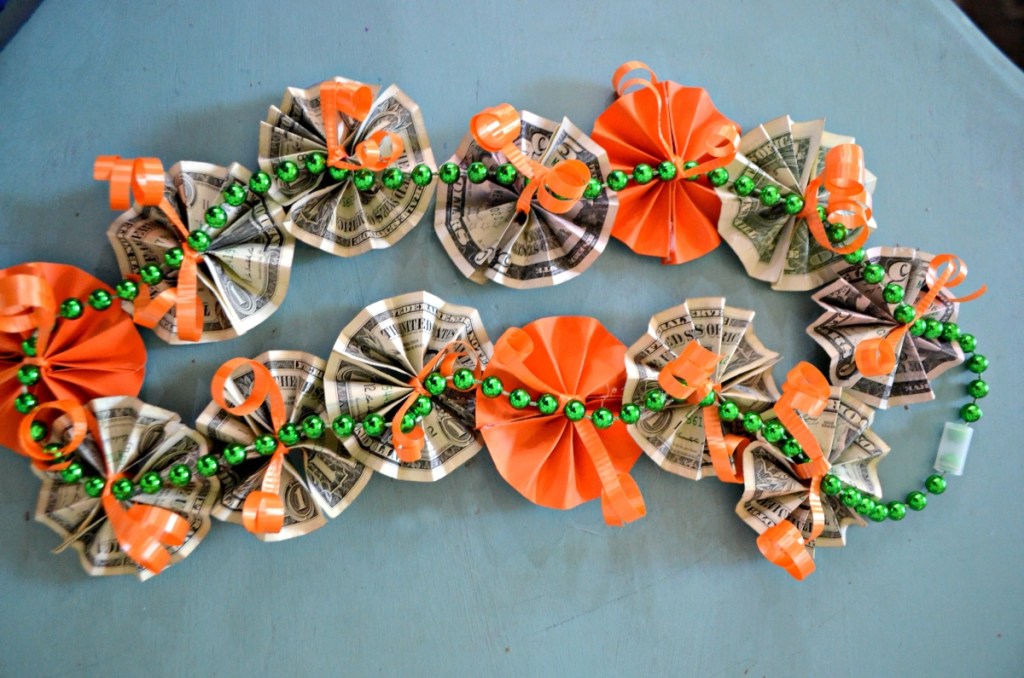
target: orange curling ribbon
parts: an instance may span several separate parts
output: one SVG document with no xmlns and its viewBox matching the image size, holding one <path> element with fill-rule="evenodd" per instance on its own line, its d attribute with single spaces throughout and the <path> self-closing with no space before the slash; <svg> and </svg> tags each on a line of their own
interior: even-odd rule
<svg viewBox="0 0 1024 678">
<path fill-rule="evenodd" d="M 270 414 L 271 426 L 276 433 L 286 422 L 286 414 L 283 397 L 277 383 L 265 366 L 250 359 L 238 357 L 227 361 L 217 370 L 211 382 L 211 394 L 215 402 L 228 413 L 238 416 L 245 416 L 257 411 L 266 401 Z M 279 533 L 283 526 L 285 511 L 280 495 L 283 461 L 288 449 L 277 440 L 277 445 L 266 468 L 260 489 L 249 493 L 243 505 L 243 524 L 247 530 L 255 534 Z M 253 374 L 253 383 L 249 396 L 236 406 L 230 406 L 225 399 L 225 386 L 228 379 L 237 370 L 243 367 L 250 369 Z"/>
<path fill-rule="evenodd" d="M 102 494 L 101 502 L 121 550 L 140 566 L 157 575 L 170 564 L 171 556 L 167 548 L 181 546 L 188 534 L 190 524 L 179 515 L 170 510 L 155 506 L 135 503 L 126 511 L 112 493 L 112 483 L 123 477 L 120 473 L 108 478 Z"/>
<path fill-rule="evenodd" d="M 591 177 L 589 169 L 583 162 L 576 159 L 569 159 L 548 167 L 525 156 L 515 143 L 521 133 L 521 123 L 519 114 L 510 104 L 504 103 L 484 110 L 470 118 L 470 131 L 479 146 L 490 153 L 503 153 L 508 160 L 529 181 L 518 198 L 516 206 L 517 213 L 528 214 L 533 196 L 544 209 L 554 214 L 564 214 L 571 210 L 581 198 Z"/>
<path fill-rule="evenodd" d="M 55 454 L 46 451 L 41 443 L 34 440 L 31 434 L 31 424 L 45 412 L 52 410 L 70 419 L 70 439 L 62 446 L 62 450 L 73 450 L 78 448 L 84 440 L 89 429 L 87 414 L 84 408 L 76 401 L 67 399 L 43 403 L 36 407 L 31 414 L 22 418 L 18 428 L 18 441 L 20 445 L 20 453 L 30 458 L 36 468 L 45 471 L 60 471 L 70 465 L 70 459 L 60 462 L 55 461 Z"/>
<path fill-rule="evenodd" d="M 142 293 L 135 299 L 133 320 L 139 325 L 150 328 L 155 327 L 162 317 L 172 309 L 176 310 L 177 330 L 178 338 L 184 341 L 197 341 L 201 338 L 203 313 L 202 305 L 198 295 L 198 283 L 197 268 L 203 257 L 187 244 L 189 230 L 164 195 L 164 170 L 158 158 L 125 159 L 114 155 L 98 157 L 94 164 L 94 179 L 110 182 L 110 205 L 112 209 L 127 209 L 131 207 L 133 197 L 139 204 L 158 208 L 178 232 L 181 240 L 184 259 L 179 270 L 176 288 L 167 289 L 154 298 L 150 298 L 147 285 L 134 276 L 129 277 L 142 287 Z"/>
<path fill-rule="evenodd" d="M 804 207 L 798 216 L 805 219 L 814 238 L 824 248 L 838 254 L 846 254 L 856 251 L 865 244 L 870 234 L 868 223 L 872 214 L 870 198 L 865 188 L 866 172 L 862 148 L 855 144 L 842 144 L 832 148 L 826 155 L 824 171 L 809 183 L 804 194 Z M 818 211 L 818 191 L 823 186 L 829 195 L 827 209 L 829 223 L 843 224 L 850 232 L 860 229 L 858 234 L 850 244 L 842 246 L 832 243 L 828 237 Z"/>
<path fill-rule="evenodd" d="M 0 279 L 0 332 L 9 333 L 21 333 L 36 330 L 36 353 L 39 357 L 44 354 L 57 317 L 57 303 L 50 286 L 45 279 L 40 276 L 25 274 L 17 274 Z M 6 374 L 0 381 L 7 379 Z"/>
<path fill-rule="evenodd" d="M 864 376 L 878 376 L 891 373 L 897 366 L 896 350 L 905 334 L 910 329 L 910 324 L 905 324 L 893 329 L 886 336 L 864 340 L 857 345 L 854 358 L 858 369 Z M 946 253 L 935 256 L 931 261 L 926 276 L 928 291 L 920 297 L 914 306 L 916 318 L 922 318 L 943 289 L 957 286 L 963 282 L 968 272 L 967 265 L 958 256 Z M 974 300 L 987 292 L 987 284 L 969 295 L 947 298 L 952 302 L 965 302 Z"/>
<path fill-rule="evenodd" d="M 396 161 L 403 154 L 404 146 L 399 134 L 379 129 L 357 145 L 355 151 L 358 163 L 346 162 L 347 154 L 341 140 L 345 133 L 338 129 L 342 121 L 339 112 L 357 121 L 365 120 L 372 107 L 373 91 L 369 86 L 358 82 L 325 81 L 320 85 L 321 116 L 323 120 L 328 153 L 327 164 L 332 167 L 351 170 L 364 169 L 379 171 Z M 390 150 L 386 153 L 382 152 L 383 144 L 389 144 Z"/>
<path fill-rule="evenodd" d="M 805 479 L 823 475 L 830 468 L 830 464 L 823 454 L 820 445 L 800 415 L 802 413 L 815 417 L 820 416 L 824 410 L 831 392 L 827 379 L 810 363 L 801 361 L 787 375 L 781 389 L 783 394 L 776 403 L 774 410 L 777 417 L 789 433 L 801 446 L 809 461 L 804 463 L 794 464 L 794 471 L 800 477 Z"/>
<path fill-rule="evenodd" d="M 774 564 L 783 568 L 796 580 L 802 580 L 815 571 L 815 564 L 806 544 L 819 536 L 824 528 L 824 514 L 820 498 L 820 477 L 816 476 L 811 479 L 808 498 L 811 511 L 811 530 L 806 541 L 799 529 L 790 521 L 784 521 L 773 526 L 759 536 L 756 543 L 763 556 Z"/>
</svg>

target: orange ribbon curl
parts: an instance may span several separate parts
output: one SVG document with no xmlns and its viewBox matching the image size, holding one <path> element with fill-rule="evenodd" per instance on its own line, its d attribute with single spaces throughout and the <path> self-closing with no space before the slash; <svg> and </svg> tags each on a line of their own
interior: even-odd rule
<svg viewBox="0 0 1024 678">
<path fill-rule="evenodd" d="M 140 566 L 157 575 L 170 564 L 171 556 L 167 548 L 181 546 L 188 534 L 189 526 L 187 521 L 172 511 L 157 506 L 135 503 L 126 511 L 112 493 L 112 484 L 124 475 L 116 474 L 108 478 L 102 494 L 102 506 L 111 525 L 121 550 Z"/>
<path fill-rule="evenodd" d="M 800 445 L 805 455 L 809 458 L 808 462 L 794 464 L 794 471 L 801 478 L 806 479 L 821 476 L 829 470 L 831 464 L 824 456 L 820 445 L 800 415 L 801 412 L 813 417 L 820 416 L 824 410 L 831 392 L 827 379 L 810 363 L 804 361 L 799 363 L 787 374 L 786 379 L 781 388 L 782 395 L 775 405 L 775 414 L 789 433 Z"/>
<path fill-rule="evenodd" d="M 591 177 L 590 171 L 586 164 L 577 159 L 568 159 L 549 167 L 527 157 L 515 144 L 521 133 L 521 120 L 518 112 L 507 102 L 485 109 L 471 118 L 470 131 L 479 146 L 490 153 L 503 153 L 507 159 L 529 182 L 524 188 L 516 203 L 516 213 L 525 214 L 529 212 L 532 199 L 536 195 L 539 205 L 553 214 L 564 214 L 571 210 L 581 199 Z"/>
<path fill-rule="evenodd" d="M 271 425 L 275 434 L 287 422 L 283 396 L 277 383 L 264 365 L 247 358 L 237 357 L 225 362 L 216 372 L 211 382 L 211 394 L 214 401 L 227 412 L 236 416 L 246 416 L 256 411 L 266 402 L 269 409 Z M 247 530 L 255 534 L 278 533 L 283 528 L 285 509 L 280 494 L 283 463 L 288 450 L 275 436 L 276 447 L 266 468 L 260 489 L 249 493 L 243 505 L 243 524 Z M 250 369 L 254 375 L 250 395 L 237 405 L 231 407 L 225 399 L 225 384 L 235 371 L 243 367 Z"/>
<path fill-rule="evenodd" d="M 865 188 L 866 172 L 862 148 L 855 144 L 841 144 L 834 147 L 825 155 L 824 171 L 809 183 L 804 194 L 804 207 L 798 216 L 805 219 L 814 238 L 823 248 L 838 254 L 846 254 L 856 251 L 865 244 L 870 234 L 868 223 L 872 216 L 871 199 Z M 827 218 L 830 223 L 844 225 L 850 232 L 861 229 L 855 239 L 847 246 L 840 246 L 830 241 L 818 211 L 818 191 L 823 186 L 829 195 L 827 206 Z"/>
<path fill-rule="evenodd" d="M 22 418 L 18 428 L 18 440 L 23 454 L 31 459 L 35 467 L 44 471 L 58 471 L 68 467 L 71 462 L 71 458 L 61 462 L 55 462 L 55 455 L 45 450 L 42 444 L 34 440 L 31 433 L 31 424 L 43 413 L 51 409 L 68 417 L 71 422 L 70 432 L 72 437 L 61 449 L 73 450 L 79 447 L 84 440 L 88 429 L 87 413 L 79 403 L 73 400 L 66 399 L 43 403 L 36 407 L 31 414 Z"/>
<path fill-rule="evenodd" d="M 863 376 L 878 376 L 891 373 L 897 366 L 896 350 L 905 334 L 910 329 L 910 324 L 904 324 L 893 329 L 883 337 L 872 338 L 861 341 L 855 349 L 855 363 Z M 965 280 L 968 271 L 967 266 L 958 256 L 946 253 L 938 255 L 931 260 L 926 276 L 928 291 L 920 297 L 914 307 L 916 318 L 922 318 L 943 289 L 957 286 Z M 964 302 L 976 299 L 987 291 L 987 285 L 983 285 L 972 294 L 948 299 L 952 302 Z"/>
<path fill-rule="evenodd" d="M 202 333 L 203 310 L 198 294 L 197 268 L 203 257 L 188 245 L 189 230 L 181 220 L 175 207 L 164 196 L 164 170 L 158 158 L 127 159 L 114 155 L 97 157 L 94 166 L 94 180 L 110 181 L 110 205 L 112 209 L 121 210 L 131 207 L 133 197 L 139 204 L 158 208 L 179 233 L 184 258 L 178 273 L 176 286 L 165 290 L 152 299 L 149 294 L 149 286 L 139 280 L 138 276 L 128 276 L 142 288 L 140 295 L 134 300 L 134 321 L 141 326 L 153 328 L 170 309 L 176 309 L 177 335 L 183 341 L 199 341 Z"/>
<path fill-rule="evenodd" d="M 372 89 L 364 83 L 327 81 L 320 84 L 320 102 L 328 153 L 327 163 L 331 167 L 354 170 L 363 169 L 380 171 L 401 157 L 404 147 L 401 137 L 395 133 L 384 130 L 377 130 L 356 146 L 355 151 L 358 163 L 346 162 L 347 153 L 339 138 L 340 113 L 358 121 L 364 120 L 371 110 L 373 99 Z M 386 143 L 391 147 L 386 154 L 382 150 Z"/>
<path fill-rule="evenodd" d="M 815 571 L 815 564 L 807 545 L 821 534 L 824 528 L 824 514 L 820 496 L 820 477 L 816 476 L 811 479 L 808 495 L 808 500 L 811 511 L 811 529 L 806 540 L 799 529 L 789 520 L 782 521 L 768 529 L 758 537 L 756 542 L 759 549 L 766 559 L 785 570 L 796 580 L 802 580 Z"/>
</svg>

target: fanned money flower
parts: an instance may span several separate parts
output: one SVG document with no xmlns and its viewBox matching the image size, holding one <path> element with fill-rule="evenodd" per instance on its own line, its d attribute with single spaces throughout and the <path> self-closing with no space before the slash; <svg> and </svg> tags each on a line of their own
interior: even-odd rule
<svg viewBox="0 0 1024 678">
<path fill-rule="evenodd" d="M 291 87 L 286 90 L 280 107 L 271 106 L 265 121 L 260 123 L 259 164 L 262 170 L 277 179 L 271 186 L 270 197 L 287 207 L 286 229 L 303 242 L 336 255 L 348 257 L 394 245 L 422 219 L 429 205 L 433 190 L 431 183 L 412 181 L 409 176 L 418 165 L 432 167 L 435 161 L 419 107 L 396 84 L 381 90 L 376 86 L 365 86 L 374 98 L 368 112 L 361 121 L 339 110 L 339 129 L 334 131 L 348 156 L 355 158 L 357 147 L 378 131 L 393 133 L 400 139 L 403 151 L 389 167 L 401 170 L 406 179 L 393 190 L 371 176 L 368 185 L 361 188 L 358 171 L 328 167 L 328 145 L 321 103 L 321 83 L 306 89 Z M 341 77 L 328 82 L 361 84 Z"/>
<path fill-rule="evenodd" d="M 618 207 L 615 194 L 601 188 L 595 196 L 564 202 L 562 194 L 545 201 L 545 193 L 558 194 L 544 185 L 529 200 L 528 211 L 522 211 L 522 198 L 544 181 L 533 180 L 533 189 L 513 161 L 532 167 L 536 175 L 553 170 L 557 163 L 573 160 L 581 162 L 600 185 L 611 170 L 605 150 L 564 117 L 560 124 L 525 111 L 517 114 L 518 124 L 508 134 L 508 143 L 498 144 L 506 150 L 489 151 L 482 147 L 472 132 L 464 138 L 450 161 L 461 168 L 459 179 L 439 188 L 434 220 L 435 230 L 450 258 L 466 278 L 481 284 L 489 280 L 517 289 L 553 286 L 576 277 L 593 264 L 607 244 Z M 545 204 L 558 206 L 552 211 Z"/>
<path fill-rule="evenodd" d="M 267 319 L 282 303 L 287 290 L 295 242 L 282 226 L 283 212 L 279 206 L 247 189 L 251 173 L 239 164 L 222 167 L 205 163 L 182 161 L 170 168 L 165 184 L 165 198 L 177 211 L 189 234 L 186 243 L 159 208 L 137 205 L 120 216 L 110 227 L 107 234 L 122 274 L 147 284 L 153 297 L 177 286 L 183 248 L 190 248 L 203 256 L 198 269 L 197 293 L 202 307 L 202 325 L 201 342 L 221 341 L 241 335 Z M 178 336 L 176 310 L 172 306 L 153 328 L 157 336 L 173 344 L 182 343 Z"/>
<path fill-rule="evenodd" d="M 328 359 L 325 381 L 327 407 L 331 416 L 354 424 L 344 442 L 354 457 L 381 474 L 401 480 L 430 482 L 443 478 L 470 460 L 483 446 L 475 427 L 475 405 L 472 392 L 460 390 L 438 378 L 439 371 L 429 366 L 442 351 L 457 357 L 453 366 L 468 369 L 488 364 L 493 348 L 476 309 L 452 304 L 422 290 L 382 300 L 365 307 L 341 332 Z M 423 444 L 417 459 L 404 461 L 396 449 L 394 423 L 403 419 L 403 408 L 423 432 Z"/>
<path fill-rule="evenodd" d="M 721 358 L 709 380 L 721 401 L 733 403 L 745 412 L 759 413 L 770 407 L 780 395 L 770 372 L 779 359 L 779 354 L 766 348 L 755 334 L 752 325 L 755 312 L 727 306 L 721 297 L 689 299 L 652 317 L 646 334 L 630 347 L 626 355 L 627 378 L 622 400 L 640 405 L 643 414 L 629 430 L 635 440 L 660 467 L 672 473 L 697 480 L 714 470 L 708 447 L 703 407 L 698 403 L 668 398 L 663 408 L 657 411 L 644 406 L 652 392 L 662 394 L 658 379 L 663 368 L 679 356 L 687 344 L 694 341 Z"/>
<path fill-rule="evenodd" d="M 155 553 L 167 552 L 171 565 L 187 557 L 205 537 L 211 525 L 210 513 L 220 491 L 217 478 L 187 472 L 207 450 L 207 441 L 195 431 L 181 424 L 178 414 L 144 403 L 136 398 L 119 396 L 96 399 L 85 405 L 95 421 L 84 441 L 73 452 L 74 464 L 60 473 L 37 472 L 43 479 L 35 516 L 64 539 L 58 551 L 70 546 L 77 551 L 84 570 L 91 575 L 136 574 L 142 581 L 159 572 L 144 568 L 128 554 L 140 555 L 137 547 L 147 542 L 140 535 L 139 527 L 175 525 L 180 542 L 163 535 Z M 67 440 L 72 438 L 68 419 L 58 419 L 51 434 L 53 440 Z"/>
<path fill-rule="evenodd" d="M 823 514 L 823 531 L 806 545 L 813 556 L 814 546 L 833 547 L 845 546 L 848 525 L 866 525 L 857 509 L 862 507 L 858 501 L 864 498 L 881 498 L 882 489 L 877 472 L 877 464 L 889 453 L 889 446 L 870 429 L 874 411 L 846 390 L 833 386 L 825 410 L 817 417 L 804 416 L 804 419 L 831 465 L 830 473 L 860 494 L 820 495 Z M 799 477 L 791 460 L 779 449 L 767 441 L 755 441 L 746 448 L 743 455 L 744 493 L 736 507 L 737 515 L 760 534 L 788 519 L 807 540 L 812 533 L 811 480 Z M 770 412 L 765 415 L 766 420 L 773 419 Z"/>
<path fill-rule="evenodd" d="M 940 340 L 943 327 L 957 319 L 959 305 L 941 290 L 925 312 L 917 316 L 911 331 L 904 333 L 895 346 L 896 362 L 891 372 L 877 376 L 865 376 L 858 370 L 855 355 L 858 344 L 865 340 L 885 336 L 905 324 L 895 317 L 900 306 L 910 306 L 927 291 L 927 271 L 934 256 L 912 248 L 883 247 L 868 249 L 862 262 L 857 264 L 837 263 L 835 269 L 838 279 L 812 296 L 825 312 L 806 329 L 808 333 L 830 356 L 830 382 L 847 388 L 870 405 L 883 409 L 935 399 L 930 382 L 965 359 L 959 343 Z M 886 300 L 888 286 L 897 286 L 904 291 L 900 299 L 892 302 Z M 874 282 L 865 280 L 865 272 Z"/>
<path fill-rule="evenodd" d="M 835 279 L 834 262 L 842 261 L 842 256 L 823 247 L 811 234 L 806 219 L 798 215 L 805 207 L 803 196 L 810 181 L 824 170 L 826 153 L 836 146 L 854 143 L 854 138 L 824 131 L 824 119 L 795 123 L 786 115 L 757 126 L 745 134 L 740 141 L 740 152 L 726 168 L 729 182 L 717 189 L 723 203 L 717 227 L 723 239 L 732 247 L 750 276 L 771 283 L 774 290 L 804 291 L 816 288 Z M 864 183 L 868 204 L 876 183 L 876 178 L 867 171 Z M 844 229 L 831 231 L 841 243 L 848 235 Z M 825 206 L 828 200 L 827 193 L 818 193 L 818 205 Z M 875 229 L 875 220 L 869 219 L 868 228 Z"/>
<path fill-rule="evenodd" d="M 356 499 L 372 476 L 372 472 L 347 452 L 343 443 L 327 429 L 329 420 L 324 399 L 324 360 L 305 352 L 273 350 L 257 355 L 253 360 L 267 369 L 282 397 L 286 421 L 277 431 L 272 423 L 271 411 L 265 404 L 248 415 L 238 416 L 229 412 L 215 401 L 207 406 L 197 419 L 197 429 L 215 442 L 224 459 L 219 474 L 223 491 L 213 511 L 214 518 L 242 525 L 248 496 L 261 491 L 267 471 L 271 468 L 277 440 L 287 448 L 287 456 L 281 461 L 279 495 L 284 507 L 283 526 L 276 532 L 253 532 L 262 541 L 279 541 L 305 535 L 325 525 L 328 517 L 335 518 Z M 228 377 L 224 387 L 227 402 L 237 405 L 250 397 L 256 382 L 253 370 L 243 369 Z"/>
</svg>

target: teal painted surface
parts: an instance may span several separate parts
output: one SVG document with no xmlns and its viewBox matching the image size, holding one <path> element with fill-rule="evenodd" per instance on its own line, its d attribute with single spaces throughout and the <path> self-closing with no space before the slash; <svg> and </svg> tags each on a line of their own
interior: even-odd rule
<svg viewBox="0 0 1024 678">
<path fill-rule="evenodd" d="M 115 216 L 89 170 L 97 153 L 255 165 L 258 121 L 285 89 L 339 75 L 400 86 L 421 105 L 438 160 L 450 156 L 474 111 L 503 100 L 555 119 L 564 114 L 586 129 L 611 100 L 610 74 L 624 59 L 644 58 L 662 77 L 708 87 L 720 109 L 747 128 L 786 112 L 798 120 L 827 115 L 830 130 L 856 135 L 879 179 L 875 208 L 881 228 L 874 242 L 957 252 L 972 266 L 969 289 L 987 281 L 991 294 L 963 308 L 962 319 L 996 367 L 965 475 L 926 511 L 901 523 L 850 529 L 848 548 L 821 551 L 816 575 L 798 584 L 760 558 L 750 529 L 732 514 L 739 488 L 672 477 L 642 458 L 634 473 L 647 499 L 649 517 L 622 530 L 604 528 L 596 503 L 567 513 L 537 509 L 504 484 L 485 453 L 438 485 L 404 484 L 377 477 L 348 512 L 309 537 L 263 545 L 236 526 L 218 524 L 193 556 L 151 582 L 85 576 L 73 554 L 49 555 L 58 537 L 30 519 L 39 485 L 19 457 L 0 455 L 0 675 L 494 675 L 527 676 L 628 675 L 1021 675 L 1024 664 L 1024 514 L 1015 390 L 1022 383 L 1020 318 L 1022 267 L 1019 260 L 1024 78 L 947 2 L 807 3 L 538 3 L 405 5 L 394 3 L 89 3 L 52 0 L 44 3 L 0 55 L 0 266 L 41 259 L 73 263 L 112 282 L 118 271 L 102 233 Z M 668 269 L 613 242 L 586 275 L 552 290 L 521 292 L 470 283 L 457 274 L 426 221 L 392 249 L 343 261 L 299 244 L 286 305 L 270 321 L 236 341 L 192 348 L 168 347 L 146 332 L 151 371 L 141 397 L 192 419 L 208 401 L 208 379 L 223 359 L 290 347 L 326 355 L 339 329 L 367 302 L 419 288 L 480 309 L 491 336 L 542 315 L 580 313 L 598 316 L 627 345 L 644 332 L 649 316 L 689 296 L 724 294 L 732 305 L 758 309 L 758 335 L 786 356 L 776 376 L 803 357 L 826 364 L 803 328 L 817 313 L 808 295 L 775 293 L 748 278 L 727 246 L 692 264 Z M 896 448 L 880 467 L 888 493 L 903 494 L 925 476 L 964 379 L 952 373 L 940 381 L 937 402 L 880 414 L 875 429 Z"/>
</svg>

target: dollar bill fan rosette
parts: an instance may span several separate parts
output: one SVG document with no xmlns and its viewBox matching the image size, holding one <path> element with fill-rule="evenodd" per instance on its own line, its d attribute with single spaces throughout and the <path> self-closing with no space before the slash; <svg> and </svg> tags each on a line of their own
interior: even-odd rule
<svg viewBox="0 0 1024 678">
<path fill-rule="evenodd" d="M 835 279 L 834 262 L 847 252 L 858 247 L 876 225 L 870 214 L 871 195 L 876 185 L 876 178 L 860 164 L 858 176 L 848 175 L 841 184 L 856 189 L 849 195 L 838 195 L 840 183 L 832 184 L 826 158 L 833 149 L 851 148 L 855 138 L 826 132 L 823 119 L 795 123 L 786 115 L 752 128 L 740 140 L 740 152 L 727 167 L 729 183 L 717 189 L 723 205 L 717 226 L 721 236 L 733 249 L 751 277 L 771 283 L 774 290 L 807 291 Z M 821 225 L 823 217 L 812 215 L 821 205 L 830 219 L 849 223 L 852 228 L 840 230 L 842 246 L 831 243 L 824 229 L 815 234 L 810 224 Z M 851 206 L 865 218 L 866 226 L 854 230 L 852 221 L 846 221 Z M 833 213 L 833 207 L 842 207 L 843 215 Z M 818 193 L 822 184 L 827 192 Z M 836 195 L 828 194 L 829 185 Z"/>
<path fill-rule="evenodd" d="M 669 81 L 659 81 L 652 70 L 642 62 L 627 62 L 617 70 L 613 78 L 613 86 L 619 98 L 595 120 L 592 138 L 607 152 L 612 168 L 633 175 L 633 181 L 616 193 L 620 205 L 611 234 L 639 254 L 660 257 L 665 264 L 679 264 L 701 257 L 716 248 L 721 242 L 717 229 L 721 202 L 714 188 L 702 175 L 714 168 L 726 165 L 734 157 L 739 139 L 739 126 L 717 110 L 706 90 Z M 646 77 L 626 79 L 627 75 L 638 70 L 646 72 Z"/>
<path fill-rule="evenodd" d="M 818 486 L 821 477 L 806 478 L 796 470 L 792 461 L 776 445 L 760 440 L 749 445 L 743 453 L 744 493 L 736 507 L 738 516 L 760 534 L 789 522 L 798 530 L 804 542 L 805 553 L 812 558 L 815 546 L 836 547 L 845 545 L 848 525 L 864 526 L 865 522 L 856 509 L 843 503 L 840 495 L 821 495 Z M 832 387 L 822 413 L 817 416 L 804 415 L 803 419 L 831 466 L 828 472 L 867 497 L 881 498 L 882 490 L 876 466 L 889 451 L 888 445 L 869 428 L 875 411 L 844 388 Z M 809 562 L 803 576 L 813 571 L 813 562 Z M 770 411 L 763 416 L 766 421 L 774 419 Z"/>
<path fill-rule="evenodd" d="M 222 341 L 243 334 L 267 319 L 283 302 L 288 286 L 295 240 L 282 228 L 283 212 L 279 206 L 247 190 L 251 172 L 236 163 L 226 167 L 199 162 L 181 161 L 168 171 L 163 195 L 143 203 L 139 201 L 112 224 L 107 233 L 122 274 L 147 285 L 133 301 L 137 323 L 144 305 L 160 308 L 157 299 L 162 295 L 175 294 L 178 302 L 146 322 L 160 338 L 171 343 Z M 183 276 L 190 265 L 194 272 L 195 294 L 199 304 L 195 339 L 185 332 L 180 320 L 182 308 L 195 303 L 195 298 L 183 298 Z M 165 269 L 156 279 L 149 277 L 154 269 Z"/>
<path fill-rule="evenodd" d="M 629 430 L 636 441 L 660 467 L 675 474 L 698 480 L 708 473 L 716 473 L 721 480 L 740 482 L 734 457 L 742 440 L 726 431 L 718 415 L 719 406 L 712 397 L 701 403 L 714 390 L 721 401 L 733 402 L 746 412 L 763 412 L 780 396 L 771 372 L 780 355 L 766 348 L 755 334 L 752 325 L 755 312 L 727 306 L 723 297 L 692 298 L 652 317 L 646 334 L 630 347 L 626 355 L 627 378 L 622 400 L 640 405 L 643 414 Z M 669 396 L 662 409 L 656 411 L 644 406 L 652 391 L 667 392 Z M 673 395 L 673 382 L 681 379 L 692 392 Z M 703 357 L 707 358 L 703 370 L 679 371 Z"/>
<path fill-rule="evenodd" d="M 225 460 L 219 474 L 223 490 L 212 515 L 220 520 L 241 524 L 263 541 L 279 541 L 305 535 L 325 525 L 328 517 L 335 518 L 355 500 L 371 478 L 372 472 L 347 452 L 342 442 L 327 429 L 329 421 L 324 400 L 324 360 L 305 352 L 271 350 L 250 359 L 237 358 L 225 363 L 216 374 L 210 389 L 214 398 L 197 419 L 197 428 L 223 449 Z"/>
<path fill-rule="evenodd" d="M 341 332 L 328 359 L 325 378 L 327 407 L 331 417 L 345 416 L 358 423 L 344 442 L 354 457 L 381 474 L 401 480 L 430 482 L 443 478 L 472 458 L 483 446 L 475 428 L 475 406 L 472 393 L 449 387 L 430 391 L 426 383 L 431 375 L 442 373 L 442 362 L 448 363 L 447 371 L 460 367 L 477 371 L 489 361 L 493 348 L 476 309 L 452 304 L 422 290 L 382 300 L 365 307 Z M 419 419 L 411 431 L 402 431 L 401 424 L 407 414 Z M 410 442 L 406 435 L 419 436 L 419 445 L 403 447 L 402 442 Z M 362 424 L 376 419 L 381 430 L 375 432 Z"/>
<path fill-rule="evenodd" d="M 291 87 L 286 90 L 280 107 L 271 106 L 265 121 L 261 122 L 259 141 L 259 168 L 276 178 L 269 193 L 273 199 L 289 207 L 285 228 L 301 241 L 338 256 L 354 256 L 370 250 L 391 247 L 423 218 L 432 196 L 432 186 L 411 181 L 408 175 L 419 164 L 433 166 L 434 159 L 419 106 L 394 84 L 379 92 L 379 87 L 338 77 L 306 89 Z M 355 171 L 374 170 L 397 168 L 405 174 L 404 181 L 394 190 L 376 180 L 366 189 L 357 188 Z M 390 150 L 383 156 L 378 152 L 390 143 Z M 379 153 L 366 153 L 371 147 Z"/>
<path fill-rule="evenodd" d="M 930 382 L 965 359 L 959 343 L 947 341 L 941 335 L 945 323 L 953 323 L 958 315 L 959 305 L 941 288 L 933 297 L 935 280 L 929 278 L 929 269 L 935 257 L 913 248 L 882 247 L 867 249 L 863 262 L 853 265 L 842 263 L 836 265 L 838 279 L 812 296 L 825 312 L 807 328 L 807 332 L 830 356 L 830 382 L 847 388 L 867 403 L 882 409 L 931 400 L 935 397 Z M 894 362 L 881 373 L 864 374 L 858 364 L 858 350 L 861 345 L 881 338 L 891 339 Z M 885 290 L 891 284 L 903 289 L 902 298 L 893 304 L 885 299 Z M 876 265 L 882 280 L 870 284 L 863 278 L 868 265 Z M 895 318 L 906 311 L 906 307 L 912 310 L 911 325 Z"/>
<path fill-rule="evenodd" d="M 488 280 L 519 289 L 553 286 L 576 277 L 593 263 L 605 248 L 616 215 L 617 201 L 614 194 L 602 188 L 592 198 L 582 197 L 591 178 L 603 182 L 610 169 L 607 156 L 600 146 L 564 117 L 560 124 L 523 110 L 522 114 L 506 103 L 482 111 L 471 120 L 470 133 L 464 138 L 451 160 L 462 169 L 458 180 L 439 187 L 434 229 L 455 265 L 470 280 L 483 284 Z"/>
<path fill-rule="evenodd" d="M 498 471 L 507 482 L 531 502 L 548 508 L 568 509 L 600 497 L 605 523 L 618 527 L 643 517 L 647 511 L 639 489 L 629 473 L 641 453 L 621 419 L 611 417 L 620 410 L 625 372 L 624 361 L 626 348 L 594 318 L 561 316 L 539 319 L 521 328 L 509 328 L 496 344 L 494 358 L 483 376 L 498 378 L 508 396 L 490 397 L 481 390 L 477 397 L 477 422 Z M 511 400 L 518 392 L 528 392 L 530 403 L 514 407 Z M 544 400 L 552 403 L 548 411 L 541 408 Z M 593 415 L 603 409 L 604 417 Z"/>
<path fill-rule="evenodd" d="M 177 483 L 170 479 L 180 466 L 191 468 L 207 451 L 207 440 L 181 423 L 179 415 L 131 397 L 116 396 L 97 399 L 86 404 L 90 426 L 84 440 L 71 452 L 76 458 L 74 469 L 66 469 L 82 478 L 72 483 L 59 473 L 38 473 L 43 477 L 35 518 L 57 532 L 64 540 L 57 552 L 69 547 L 77 550 L 82 567 L 91 575 L 137 574 L 143 581 L 187 557 L 205 537 L 211 525 L 210 513 L 219 492 L 219 480 L 196 473 L 175 476 Z M 73 425 L 65 417 L 55 420 L 52 438 L 69 440 Z M 159 475 L 159 483 L 145 483 Z"/>
<path fill-rule="evenodd" d="M 116 296 L 111 288 L 82 270 L 70 265 L 35 262 L 0 270 L 0 444 L 24 454 L 18 435 L 19 424 L 25 416 L 15 409 L 15 398 L 23 391 L 32 394 L 39 403 L 62 401 L 82 403 L 98 397 L 113 395 L 138 395 L 145 373 L 146 351 L 137 329 L 129 317 L 110 300 Z M 59 317 L 59 305 L 67 299 L 77 300 L 82 308 L 81 316 L 74 318 Z M 89 297 L 109 305 L 101 310 L 88 306 L 85 301 Z"/>
</svg>

